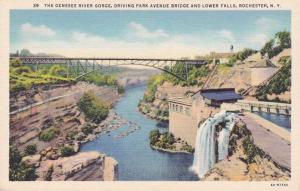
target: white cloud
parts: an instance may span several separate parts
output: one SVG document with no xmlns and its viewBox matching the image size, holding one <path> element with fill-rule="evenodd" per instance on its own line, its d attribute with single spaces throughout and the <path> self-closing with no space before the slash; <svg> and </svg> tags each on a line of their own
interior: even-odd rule
<svg viewBox="0 0 300 191">
<path fill-rule="evenodd" d="M 217 32 L 217 34 L 221 36 L 223 38 L 227 39 L 228 40 L 232 40 L 230 41 L 234 40 L 234 38 L 232 32 L 226 29 L 223 29 Z"/>
<path fill-rule="evenodd" d="M 228 40 L 234 40 L 231 31 L 223 30 L 206 35 L 193 33 L 175 34 L 168 34 L 162 30 L 158 29 L 153 31 L 146 28 L 142 25 L 133 22 L 129 24 L 130 28 L 125 32 L 122 38 L 110 38 L 96 34 L 92 34 L 76 31 L 67 31 L 71 35 L 67 38 L 63 38 L 57 34 L 54 38 L 43 40 L 36 38 L 24 38 L 16 44 L 12 44 L 12 52 L 24 48 L 28 48 L 31 52 L 36 53 L 41 52 L 57 54 L 73 57 L 85 56 L 98 57 L 132 57 L 155 58 L 175 58 L 188 57 L 192 58 L 197 55 L 203 55 L 213 51 L 222 52 L 230 50 Z M 134 39 L 123 38 L 130 33 Z M 221 37 L 227 40 L 217 40 L 215 35 Z M 57 33 L 52 30 L 55 35 Z"/>
<path fill-rule="evenodd" d="M 82 45 L 87 44 L 91 44 L 95 45 L 103 43 L 107 42 L 106 41 L 106 39 L 104 37 L 93 35 L 87 33 L 79 32 L 73 32 L 71 36 L 71 37 L 74 42 L 78 42 Z"/>
<path fill-rule="evenodd" d="M 158 30 L 151 31 L 141 24 L 140 23 L 132 22 L 128 25 L 130 29 L 131 29 L 134 36 L 140 38 L 154 38 L 167 37 L 169 36 L 165 31 L 161 29 L 156 29 Z"/>
<path fill-rule="evenodd" d="M 22 34 L 30 35 L 47 36 L 54 36 L 56 34 L 55 31 L 48 27 L 44 25 L 35 26 L 29 23 L 25 23 L 21 25 L 21 30 Z"/>
<path fill-rule="evenodd" d="M 260 17 L 262 18 L 257 19 L 254 24 L 257 26 L 255 27 L 261 30 L 275 30 L 277 29 L 279 25 L 278 21 L 277 21 L 273 19 L 264 17 Z"/>
</svg>

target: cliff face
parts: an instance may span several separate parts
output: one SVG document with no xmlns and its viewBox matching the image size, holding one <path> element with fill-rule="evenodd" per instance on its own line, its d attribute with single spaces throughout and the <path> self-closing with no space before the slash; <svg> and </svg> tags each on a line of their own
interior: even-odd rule
<svg viewBox="0 0 300 191">
<path fill-rule="evenodd" d="M 251 133 L 247 128 L 245 122 L 239 121 L 234 128 L 230 136 L 229 149 L 229 154 L 228 158 L 224 160 L 217 163 L 206 175 L 202 180 L 231 180 L 236 181 L 243 180 L 250 181 L 248 180 L 257 181 L 261 181 L 274 180 L 278 181 L 289 180 L 291 175 L 289 171 L 281 167 L 273 161 L 271 157 L 267 155 L 264 151 L 257 147 L 254 142 Z"/>
<path fill-rule="evenodd" d="M 50 160 L 45 157 L 38 155 L 30 156 L 30 158 L 23 158 L 23 162 L 28 165 L 34 165 L 36 168 L 37 180 L 60 181 L 70 180 L 71 181 L 110 181 L 117 180 L 118 167 L 118 163 L 113 158 L 109 157 L 104 154 L 97 152 L 81 152 L 77 154 L 69 157 L 62 157 L 55 160 Z"/>
<path fill-rule="evenodd" d="M 76 138 L 74 133 L 78 134 L 87 123 L 83 114 L 79 110 L 76 104 L 84 92 L 89 90 L 93 90 L 97 96 L 106 102 L 111 103 L 116 102 L 119 97 L 117 90 L 111 87 L 101 87 L 83 82 L 80 82 L 75 85 L 68 85 L 56 87 L 56 86 L 50 86 L 48 90 L 38 92 L 31 98 L 36 102 L 43 102 L 50 98 L 68 95 L 66 96 L 40 105 L 16 114 L 10 116 L 10 140 L 13 145 L 17 146 L 20 151 L 23 151 L 27 145 L 34 144 L 37 146 L 37 151 L 39 152 L 49 147 L 59 147 L 68 144 L 73 146 Z M 53 129 L 58 129 L 59 133 L 50 141 L 43 141 L 39 139 L 40 132 L 41 133 Z M 21 108 L 29 105 L 24 105 L 23 98 L 21 95 L 20 102 L 15 102 L 15 107 Z M 98 133 L 105 130 L 105 129 L 108 124 L 102 127 L 100 123 Z M 110 112 L 108 119 L 115 117 L 114 112 Z M 79 142 L 82 139 L 78 139 Z"/>
</svg>

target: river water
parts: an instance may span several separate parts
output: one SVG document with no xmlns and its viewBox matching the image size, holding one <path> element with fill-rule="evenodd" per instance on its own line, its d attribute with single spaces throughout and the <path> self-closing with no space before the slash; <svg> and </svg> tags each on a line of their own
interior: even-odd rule
<svg viewBox="0 0 300 191">
<path fill-rule="evenodd" d="M 265 119 L 270 121 L 285 129 L 289 131 L 291 131 L 291 116 L 283 115 L 281 114 L 279 115 L 271 113 L 263 112 L 256 112 L 254 113 L 264 118 Z"/>
<path fill-rule="evenodd" d="M 190 169 L 193 163 L 193 154 L 177 153 L 168 153 L 154 150 L 150 148 L 148 136 L 150 131 L 154 129 L 158 129 L 161 131 L 166 131 L 168 127 L 161 127 L 156 120 L 150 119 L 139 113 L 137 106 L 139 101 L 143 96 L 145 90 L 145 86 L 138 86 L 127 89 L 125 94 L 117 104 L 116 103 L 115 109 L 118 115 L 128 120 L 138 124 L 141 128 L 122 138 L 117 138 L 114 136 L 129 129 L 129 125 L 125 125 L 118 129 L 102 136 L 91 142 L 82 145 L 81 151 L 99 151 L 115 158 L 118 162 L 119 180 L 184 180 L 182 181 L 198 180 L 198 176 L 193 172 Z"/>
</svg>

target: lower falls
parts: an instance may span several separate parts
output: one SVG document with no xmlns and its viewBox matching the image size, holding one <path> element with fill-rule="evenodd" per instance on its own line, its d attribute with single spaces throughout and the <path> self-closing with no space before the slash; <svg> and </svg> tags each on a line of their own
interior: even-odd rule
<svg viewBox="0 0 300 191">
<path fill-rule="evenodd" d="M 229 138 L 231 132 L 235 124 L 236 114 L 224 111 L 220 111 L 220 112 L 209 118 L 203 123 L 202 123 L 198 129 L 196 139 L 195 150 L 193 164 L 192 169 L 198 174 L 199 178 L 203 178 L 206 173 L 213 167 L 216 162 L 222 160 L 226 158 L 228 154 Z"/>
</svg>

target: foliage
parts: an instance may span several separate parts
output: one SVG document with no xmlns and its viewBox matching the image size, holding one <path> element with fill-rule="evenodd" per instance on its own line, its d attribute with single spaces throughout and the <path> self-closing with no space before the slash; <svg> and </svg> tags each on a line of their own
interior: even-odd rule
<svg viewBox="0 0 300 191">
<path fill-rule="evenodd" d="M 117 87 L 118 92 L 119 94 L 123 94 L 125 91 L 123 86 L 118 83 L 117 78 L 116 76 L 111 74 L 95 73 L 92 73 L 88 74 L 77 80 L 83 81 L 90 82 L 88 83 L 93 83 L 99 86 L 103 86 L 105 85 Z"/>
<path fill-rule="evenodd" d="M 257 53 L 257 51 L 249 48 L 244 48 L 244 49 L 236 54 L 236 59 L 239 60 L 243 61 L 244 60 L 253 54 Z"/>
<path fill-rule="evenodd" d="M 187 81 L 183 81 L 183 80 L 169 73 L 165 72 L 163 74 L 165 80 L 173 83 L 173 85 L 179 85 L 183 86 L 190 85 L 201 85 L 201 78 L 208 76 L 209 70 L 207 66 L 198 66 L 190 65 L 186 66 L 184 63 L 178 62 L 173 66 L 171 67 L 166 67 L 165 69 L 170 71 L 175 74 L 181 75 L 187 73 L 188 75 Z"/>
<path fill-rule="evenodd" d="M 20 56 L 32 56 L 31 52 L 27 49 L 22 49 L 20 52 Z"/>
<path fill-rule="evenodd" d="M 187 143 L 185 144 L 181 147 L 181 150 L 186 151 L 190 153 L 194 153 L 194 149 L 195 150 L 191 145 L 188 145 Z"/>
<path fill-rule="evenodd" d="M 20 152 L 14 147 L 10 147 L 9 150 L 9 180 L 12 181 L 32 181 L 36 179 L 35 168 L 30 166 L 27 166 L 21 163 L 22 157 L 20 154 Z"/>
<path fill-rule="evenodd" d="M 20 75 L 28 73 L 32 73 L 33 72 L 31 68 L 32 67 L 26 66 L 19 66 L 21 67 L 17 67 L 13 69 L 13 73 Z"/>
<path fill-rule="evenodd" d="M 168 144 L 172 145 L 175 141 L 174 135 L 172 133 L 166 132 L 162 134 L 161 135 L 161 141 L 162 141 Z"/>
<path fill-rule="evenodd" d="M 230 71 L 230 67 L 232 67 L 232 64 L 224 63 L 225 64 L 220 64 L 218 65 L 218 69 L 222 74 L 226 74 Z"/>
<path fill-rule="evenodd" d="M 73 148 L 73 147 L 68 146 L 64 146 L 60 148 L 60 152 L 62 157 L 66 157 L 71 156 L 75 154 L 75 152 Z"/>
<path fill-rule="evenodd" d="M 246 156 L 246 161 L 249 165 L 249 163 L 254 163 L 255 161 L 255 156 L 256 156 L 258 152 L 257 148 L 254 144 L 253 140 L 252 140 L 248 137 L 247 137 L 243 140 L 242 144 L 244 151 L 244 152 Z"/>
<path fill-rule="evenodd" d="M 238 88 L 238 94 L 242 94 L 245 90 L 244 88 L 240 88 L 239 90 Z"/>
<path fill-rule="evenodd" d="M 107 85 L 112 86 L 118 86 L 117 79 L 114 75 L 105 74 L 101 73 L 91 73 L 86 75 L 81 78 L 80 77 L 80 81 L 85 81 L 91 83 L 93 83 L 99 86 Z"/>
<path fill-rule="evenodd" d="M 175 139 L 173 134 L 168 132 L 162 133 L 161 134 L 157 128 L 156 130 L 152 130 L 149 135 L 150 143 L 150 145 L 153 145 L 160 148 L 173 150 L 176 147 L 173 144 L 175 143 Z"/>
<path fill-rule="evenodd" d="M 75 140 L 75 136 L 76 136 L 78 132 L 74 131 L 71 131 L 67 133 L 66 138 L 66 139 L 71 140 Z"/>
<path fill-rule="evenodd" d="M 259 99 L 262 99 L 264 97 L 266 97 L 266 94 L 278 94 L 282 93 L 286 91 L 290 91 L 291 85 L 291 61 L 290 61 L 283 66 L 282 66 L 281 70 L 266 86 L 262 87 L 257 90 L 256 95 Z"/>
<path fill-rule="evenodd" d="M 89 92 L 85 92 L 78 102 L 77 105 L 79 108 L 84 114 L 87 119 L 93 122 L 98 124 L 99 123 L 106 118 L 109 112 L 109 110 L 110 106 L 104 102 L 99 98 L 95 95 L 93 91 L 87 91 Z"/>
<path fill-rule="evenodd" d="M 158 129 L 154 130 L 152 130 L 149 135 L 150 143 L 152 145 L 156 143 L 159 139 L 160 135 L 160 133 Z"/>
<path fill-rule="evenodd" d="M 160 75 L 157 75 L 153 76 L 148 80 L 147 89 L 145 92 L 144 97 L 143 96 L 144 101 L 149 103 L 154 101 L 155 99 L 155 92 L 157 91 L 157 87 L 160 85 L 162 85 L 164 81 L 165 81 L 164 76 Z"/>
<path fill-rule="evenodd" d="M 52 179 L 52 174 L 54 170 L 54 168 L 52 164 L 48 169 L 47 172 L 44 177 L 44 180 L 49 181 L 53 180 Z"/>
<path fill-rule="evenodd" d="M 41 131 L 40 136 L 39 134 L 39 139 L 43 141 L 47 141 L 46 142 L 50 141 L 55 137 L 60 134 L 60 130 L 59 129 L 55 127 L 51 127 L 51 128 Z"/>
<path fill-rule="evenodd" d="M 90 124 L 85 125 L 84 127 L 82 127 L 81 131 L 86 135 L 93 133 L 93 130 L 98 126 L 93 126 Z"/>
<path fill-rule="evenodd" d="M 10 66 L 13 67 L 19 67 L 23 65 L 21 61 L 19 60 L 21 59 L 14 59 L 10 61 Z"/>
<path fill-rule="evenodd" d="M 73 79 L 68 79 L 64 77 L 59 76 L 61 75 L 54 74 L 54 71 L 58 71 L 57 66 L 53 66 L 52 74 L 48 73 L 49 69 L 45 70 L 33 71 L 31 67 L 26 65 L 25 67 L 23 64 L 19 61 L 21 60 L 11 60 L 10 63 L 10 80 L 9 78 L 10 86 L 10 93 L 13 94 L 18 92 L 21 91 L 27 90 L 38 85 L 53 84 L 69 82 L 73 82 Z"/>
<path fill-rule="evenodd" d="M 282 31 L 277 33 L 276 33 L 274 38 L 269 40 L 263 47 L 260 52 L 261 52 L 262 55 L 268 54 L 268 57 L 271 58 L 277 55 L 282 51 L 287 48 L 289 48 L 291 47 L 291 43 L 290 32 L 286 31 Z"/>
<path fill-rule="evenodd" d="M 24 152 L 26 156 L 27 155 L 34 155 L 37 151 L 36 145 L 34 144 L 30 145 L 27 145 Z"/>
<path fill-rule="evenodd" d="M 51 66 L 51 67 L 49 71 L 49 75 L 50 74 L 54 76 L 67 77 L 67 68 L 59 65 L 55 65 Z"/>
<path fill-rule="evenodd" d="M 255 53 L 257 53 L 257 51 L 249 48 L 244 48 L 243 50 L 238 52 L 235 54 L 231 56 L 230 57 L 228 63 L 226 63 L 226 66 L 231 67 L 239 60 L 242 61 L 249 57 L 250 56 Z"/>
</svg>

